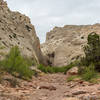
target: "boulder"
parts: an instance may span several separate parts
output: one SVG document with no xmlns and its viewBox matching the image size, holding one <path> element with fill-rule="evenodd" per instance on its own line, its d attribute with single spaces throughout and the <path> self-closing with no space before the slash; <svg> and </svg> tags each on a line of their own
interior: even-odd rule
<svg viewBox="0 0 100 100">
<path fill-rule="evenodd" d="M 76 75 L 78 75 L 78 67 L 74 67 L 70 69 L 67 71 L 67 76 Z"/>
</svg>

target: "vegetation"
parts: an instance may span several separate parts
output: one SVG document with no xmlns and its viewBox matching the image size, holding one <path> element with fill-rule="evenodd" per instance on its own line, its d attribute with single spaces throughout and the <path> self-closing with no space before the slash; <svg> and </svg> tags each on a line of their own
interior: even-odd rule
<svg viewBox="0 0 100 100">
<path fill-rule="evenodd" d="M 55 67 L 47 66 L 43 66 L 41 63 L 38 67 L 38 69 L 42 71 L 42 72 L 49 73 L 57 73 L 61 72 L 66 73 L 68 70 L 77 65 L 77 61 L 74 62 L 66 66 L 62 67 Z"/>
<path fill-rule="evenodd" d="M 53 67 L 47 66 L 47 67 L 41 64 L 38 66 L 38 69 L 45 73 L 51 73 L 64 72 L 65 71 L 65 67 Z"/>
<path fill-rule="evenodd" d="M 34 58 L 31 58 L 24 56 L 24 59 L 28 65 L 28 66 L 32 66 L 36 65 L 36 60 L 35 62 Z"/>
<path fill-rule="evenodd" d="M 79 74 L 83 77 L 81 78 L 87 81 L 91 80 L 91 79 L 99 77 L 97 75 L 97 74 L 100 70 L 100 38 L 98 34 L 97 36 L 97 34 L 93 32 L 94 33 L 91 33 L 89 34 L 87 39 L 88 41 L 87 45 L 83 47 L 85 48 L 84 49 L 85 57 L 82 57 L 79 64 Z"/>
<path fill-rule="evenodd" d="M 73 75 L 75 76 L 71 76 L 67 78 L 67 82 L 73 81 L 75 78 L 81 78 L 77 75 Z"/>
<path fill-rule="evenodd" d="M 94 64 L 92 64 L 88 67 L 85 67 L 82 74 L 82 79 L 88 81 L 92 79 L 92 78 L 96 78 L 97 77 L 97 73 L 94 68 Z"/>
<path fill-rule="evenodd" d="M 84 50 L 85 56 L 80 59 L 82 60 L 78 61 L 75 61 L 67 66 L 61 67 L 54 67 L 46 66 L 48 67 L 41 65 L 39 65 L 38 68 L 39 69 L 44 72 L 47 73 L 56 73 L 61 72 L 65 73 L 71 68 L 75 66 L 79 66 L 79 75 L 82 77 L 80 78 L 86 81 L 93 81 L 91 82 L 95 81 L 96 83 L 96 80 L 100 75 L 98 75 L 98 73 L 100 70 L 100 38 L 98 34 L 97 36 L 97 34 L 93 32 L 94 33 L 90 33 L 88 36 L 87 41 L 87 45 L 84 46 Z M 71 81 L 79 76 L 70 76 L 67 80 L 67 81 Z"/>
<path fill-rule="evenodd" d="M 30 63 L 28 63 L 28 60 L 24 59 L 24 58 L 20 53 L 19 49 L 16 45 L 14 48 L 13 46 L 9 53 L 4 60 L 0 61 L 0 68 L 8 72 L 8 73 L 12 73 L 10 74 L 17 76 L 21 78 L 28 79 L 32 77 L 33 73 L 30 69 L 30 67 L 29 69 Z"/>
<path fill-rule="evenodd" d="M 88 42 L 86 46 L 84 46 L 84 48 L 85 58 L 84 56 L 81 60 L 81 65 L 88 66 L 92 63 L 94 64 L 96 70 L 100 71 L 100 38 L 98 34 L 97 36 L 97 34 L 93 32 L 94 33 L 90 33 L 88 36 L 88 40 L 87 38 Z"/>
<path fill-rule="evenodd" d="M 83 80 L 88 81 L 92 83 L 97 83 L 99 81 L 96 79 L 100 78 L 100 77 L 99 73 L 95 70 L 94 64 L 91 64 L 91 65 L 87 67 L 88 66 L 82 67 L 84 68 L 79 70 L 80 71 L 81 70 L 81 75 L 79 72 L 79 75 L 77 75 L 69 76 L 67 79 L 68 82 L 72 81 L 76 78 L 82 79 Z"/>
<path fill-rule="evenodd" d="M 87 45 L 85 45 L 83 49 L 84 49 L 85 56 L 81 58 L 81 59 L 76 65 L 80 66 L 79 67 L 79 74 L 81 78 L 82 79 L 86 81 L 93 82 L 91 83 L 96 83 L 98 78 L 100 77 L 100 75 L 97 73 L 100 72 L 100 39 L 99 35 L 93 32 L 94 33 L 90 33 L 88 36 L 87 41 Z M 67 81 L 71 81 L 76 78 L 78 77 L 76 76 L 70 76 L 67 80 Z"/>
<path fill-rule="evenodd" d="M 16 86 L 19 86 L 19 82 L 16 78 L 12 78 L 7 80 L 9 82 L 10 82 L 11 87 L 16 88 Z"/>
<path fill-rule="evenodd" d="M 79 74 L 83 80 L 89 81 L 93 81 L 98 78 L 98 71 L 100 71 L 100 39 L 99 35 L 98 35 L 95 33 L 90 33 L 88 36 L 87 40 L 88 40 L 87 44 L 88 45 L 84 46 L 84 50 L 85 56 L 80 59 L 82 60 L 78 61 L 75 61 L 66 66 L 62 67 L 55 67 L 47 66 L 41 65 L 43 64 L 38 65 L 38 69 L 42 71 L 42 72 L 49 73 L 58 73 L 60 72 L 65 73 L 70 69 L 75 66 L 79 66 Z M 5 58 L 4 60 L 0 61 L 0 69 L 3 70 L 4 70 L 13 75 L 21 78 L 28 79 L 32 78 L 32 75 L 36 75 L 37 77 L 37 73 L 36 72 L 31 70 L 29 67 L 29 66 L 33 66 L 35 63 L 33 59 L 28 59 L 30 58 L 24 57 L 22 56 L 18 47 L 16 45 L 14 48 L 13 46 L 9 53 Z M 72 76 L 68 78 L 68 81 L 72 81 L 73 79 L 77 77 L 78 76 Z"/>
</svg>

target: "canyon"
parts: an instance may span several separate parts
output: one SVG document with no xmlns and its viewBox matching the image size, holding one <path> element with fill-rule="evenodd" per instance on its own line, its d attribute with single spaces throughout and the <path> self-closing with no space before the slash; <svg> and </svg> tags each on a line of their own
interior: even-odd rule
<svg viewBox="0 0 100 100">
<path fill-rule="evenodd" d="M 47 33 L 46 38 L 46 42 L 41 45 L 41 49 L 44 55 L 48 57 L 49 61 L 49 63 L 52 65 L 50 66 L 60 67 L 65 66 L 76 60 L 80 59 L 80 57 L 84 56 L 83 48 L 84 46 L 87 42 L 87 38 L 90 33 L 95 33 L 100 34 L 100 25 L 98 22 L 97 24 L 91 25 L 66 25 L 63 27 L 55 27 L 54 29 Z"/>
<path fill-rule="evenodd" d="M 37 67 L 40 63 L 46 67 L 48 66 L 53 67 L 61 67 L 66 66 L 72 62 L 76 60 L 80 59 L 80 57 L 84 56 L 83 48 L 84 46 L 87 42 L 87 38 L 90 33 L 95 33 L 100 34 L 100 24 L 88 25 L 66 25 L 63 27 L 56 27 L 49 32 L 47 34 L 45 43 L 41 44 L 39 39 L 37 36 L 34 25 L 32 25 L 30 20 L 29 17 L 18 12 L 14 12 L 9 9 L 6 2 L 4 0 L 0 0 L 0 60 L 4 59 L 4 58 L 8 53 L 13 46 L 18 46 L 23 56 L 28 57 L 35 61 L 36 61 L 36 65 L 32 66 L 32 68 L 35 67 L 35 68 L 38 73 L 39 74 L 35 73 L 36 74 L 32 76 L 32 79 L 27 81 L 20 78 L 14 76 L 9 73 L 5 72 L 5 75 L 2 75 L 2 71 L 1 69 L 0 76 L 0 100 L 100 100 L 100 79 L 98 79 L 99 83 L 92 83 L 84 81 L 78 78 L 70 82 L 67 81 L 68 77 L 68 73 L 71 73 L 70 71 L 72 70 L 72 72 L 77 74 L 77 69 L 76 72 L 74 67 L 74 72 L 72 69 L 67 72 L 65 74 L 61 73 L 50 74 L 50 73 L 47 74 L 37 69 Z"/>
</svg>

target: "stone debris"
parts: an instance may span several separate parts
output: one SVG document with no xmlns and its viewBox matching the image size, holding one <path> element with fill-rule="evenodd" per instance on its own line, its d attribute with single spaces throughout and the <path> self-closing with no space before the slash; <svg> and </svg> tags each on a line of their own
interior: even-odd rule
<svg viewBox="0 0 100 100">
<path fill-rule="evenodd" d="M 100 93 L 99 86 L 100 88 L 100 83 L 96 84 L 94 84 L 88 85 L 91 83 L 86 82 L 82 82 L 82 83 L 71 81 L 73 82 L 66 82 L 66 75 L 60 74 L 44 74 L 43 76 L 33 77 L 31 81 L 20 80 L 18 79 L 20 85 L 14 88 L 12 86 L 5 84 L 0 84 L 0 100 L 8 100 L 6 99 L 15 100 L 100 100 Z M 6 81 L 10 82 L 8 80 L 8 79 L 13 78 L 8 74 L 7 74 L 8 76 L 3 79 L 7 79 Z"/>
<path fill-rule="evenodd" d="M 88 93 L 85 91 L 75 91 L 77 92 L 73 92 L 72 95 L 78 95 Z"/>
<path fill-rule="evenodd" d="M 66 98 L 61 100 L 80 100 L 78 98 L 72 97 L 70 98 Z"/>
<path fill-rule="evenodd" d="M 56 87 L 52 86 L 40 86 L 39 89 L 47 89 L 51 91 L 54 90 L 56 90 Z"/>
</svg>

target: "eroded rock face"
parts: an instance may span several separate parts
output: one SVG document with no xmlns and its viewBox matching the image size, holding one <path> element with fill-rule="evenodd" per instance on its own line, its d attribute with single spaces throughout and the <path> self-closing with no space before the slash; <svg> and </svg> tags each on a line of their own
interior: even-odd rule
<svg viewBox="0 0 100 100">
<path fill-rule="evenodd" d="M 71 62 L 75 60 L 84 55 L 83 48 L 83 47 L 87 42 L 87 37 L 89 33 L 94 32 L 98 34 L 100 34 L 100 24 L 95 24 L 93 25 L 67 25 L 63 27 L 55 27 L 54 29 L 47 33 L 46 40 L 46 42 L 45 43 L 41 45 L 41 48 L 45 55 L 47 55 L 49 58 L 49 60 L 52 64 L 52 66 L 63 66 L 67 65 Z M 53 54 L 54 56 L 51 55 Z"/>
<path fill-rule="evenodd" d="M 40 47 L 40 42 L 36 34 L 34 26 L 31 24 L 30 20 L 27 16 L 23 15 L 18 12 L 14 12 L 10 11 L 11 10 L 7 7 L 7 3 L 5 1 L 1 0 L 0 1 L 0 54 L 2 54 L 1 57 L 4 53 L 5 54 L 9 51 L 11 47 L 17 45 L 20 49 L 21 50 L 23 55 L 30 57 L 32 57 L 36 59 L 38 63 L 43 63 L 44 59 L 42 55 L 42 53 Z"/>
</svg>

